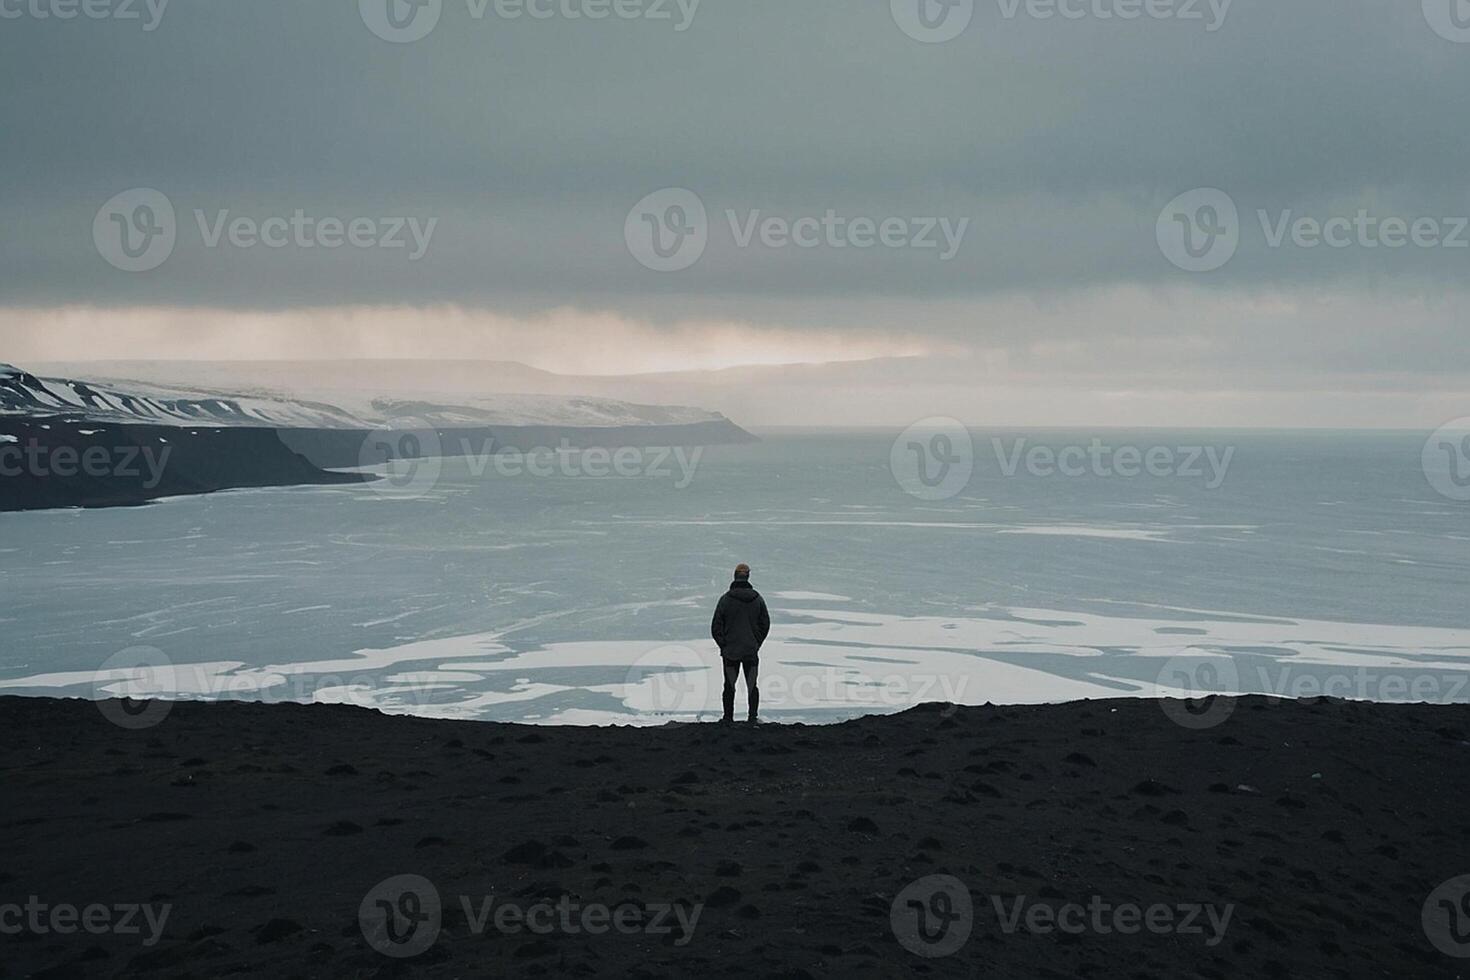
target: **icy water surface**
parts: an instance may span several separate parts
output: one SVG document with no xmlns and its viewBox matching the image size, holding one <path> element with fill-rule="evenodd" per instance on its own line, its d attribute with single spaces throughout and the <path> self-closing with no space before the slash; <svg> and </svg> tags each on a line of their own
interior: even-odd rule
<svg viewBox="0 0 1470 980">
<path fill-rule="evenodd" d="M 1421 468 L 1422 433 L 974 432 L 974 471 L 967 484 L 934 492 L 894 478 L 894 433 L 767 433 L 758 445 L 713 448 L 634 477 L 590 476 L 574 465 L 540 477 L 450 461 L 430 485 L 276 489 L 177 499 L 144 508 L 0 515 L 0 691 L 7 693 L 147 693 L 360 703 L 411 713 L 553 723 L 655 722 L 706 717 L 719 709 L 708 615 L 737 561 L 750 561 L 776 621 L 762 664 L 767 718 L 824 722 L 926 701 L 1033 702 L 1215 689 L 1397 700 L 1470 701 L 1470 506 L 1436 493 Z M 1220 480 L 1205 456 L 1196 475 L 1128 476 L 1005 470 L 1021 446 L 1210 447 L 1230 461 Z M 174 665 L 166 673 L 128 670 L 140 656 Z"/>
</svg>

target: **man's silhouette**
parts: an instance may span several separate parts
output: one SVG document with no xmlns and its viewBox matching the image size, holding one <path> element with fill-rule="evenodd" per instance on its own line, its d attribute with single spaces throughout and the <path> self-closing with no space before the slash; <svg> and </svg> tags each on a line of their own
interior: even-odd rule
<svg viewBox="0 0 1470 980">
<path fill-rule="evenodd" d="M 724 712 L 722 722 L 732 722 L 736 681 L 743 666 L 749 701 L 749 722 L 757 723 L 759 696 L 757 684 L 760 648 L 770 632 L 770 618 L 764 599 L 750 584 L 750 567 L 742 562 L 735 570 L 733 583 L 719 601 L 711 625 L 711 634 L 721 653 L 724 672 L 723 704 Z"/>
</svg>

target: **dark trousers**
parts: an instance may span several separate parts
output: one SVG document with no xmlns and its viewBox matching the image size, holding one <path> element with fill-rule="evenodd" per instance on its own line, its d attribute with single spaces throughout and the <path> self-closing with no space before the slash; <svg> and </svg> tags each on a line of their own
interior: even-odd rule
<svg viewBox="0 0 1470 980">
<path fill-rule="evenodd" d="M 723 700 L 724 717 L 730 720 L 733 716 L 736 682 L 743 666 L 745 676 L 745 681 L 748 693 L 749 716 L 752 720 L 757 717 L 759 698 L 757 683 L 759 664 L 758 657 L 743 661 L 723 659 L 724 677 Z"/>
</svg>

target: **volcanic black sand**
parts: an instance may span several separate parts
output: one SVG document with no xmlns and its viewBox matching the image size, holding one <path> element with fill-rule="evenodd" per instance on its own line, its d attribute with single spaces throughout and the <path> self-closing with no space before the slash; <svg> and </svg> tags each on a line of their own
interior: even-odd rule
<svg viewBox="0 0 1470 980">
<path fill-rule="evenodd" d="M 0 970 L 4 975 L 589 976 L 1400 977 L 1470 975 L 1470 964 L 1435 947 L 1470 953 L 1470 916 L 1449 880 L 1470 873 L 1470 706 L 1401 706 L 1243 699 L 1219 726 L 1194 731 L 1173 722 L 1158 701 L 1113 701 L 1037 707 L 924 708 L 837 726 L 672 726 L 654 729 L 553 729 L 393 717 L 351 707 L 182 703 L 149 729 L 124 731 L 90 702 L 0 698 L 4 805 L 0 852 Z M 92 934 L 54 910 L 71 908 L 136 932 Z M 934 874 L 962 880 L 974 913 L 961 921 L 954 893 L 936 894 Z M 123 922 L 127 905 L 169 910 L 155 944 L 142 912 Z M 374 888 L 398 875 L 421 876 L 439 897 L 440 916 L 422 886 Z M 909 945 L 932 954 L 972 931 L 951 956 L 922 958 L 899 941 L 897 920 Z M 1126 932 L 1128 907 L 1160 927 Z M 623 914 L 621 930 L 583 913 Z M 1444 912 L 1426 926 L 1420 913 L 1443 902 Z M 527 931 L 514 915 L 532 915 L 543 932 Z M 929 941 L 915 939 L 920 908 Z"/>
</svg>

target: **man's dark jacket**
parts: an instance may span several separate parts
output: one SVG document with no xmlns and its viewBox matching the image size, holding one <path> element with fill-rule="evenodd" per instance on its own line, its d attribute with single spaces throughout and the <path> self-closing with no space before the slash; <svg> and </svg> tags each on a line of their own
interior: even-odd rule
<svg viewBox="0 0 1470 980">
<path fill-rule="evenodd" d="M 770 630 L 770 620 L 767 607 L 761 595 L 746 581 L 736 580 L 719 600 L 711 625 L 711 633 L 724 659 L 734 661 L 748 661 L 757 659 L 760 649 Z"/>
</svg>

